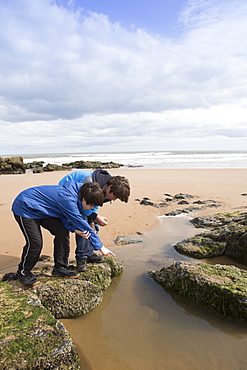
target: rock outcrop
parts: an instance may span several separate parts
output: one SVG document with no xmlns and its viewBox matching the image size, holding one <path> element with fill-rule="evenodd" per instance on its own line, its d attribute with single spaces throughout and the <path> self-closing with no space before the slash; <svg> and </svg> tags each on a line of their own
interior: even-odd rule
<svg viewBox="0 0 247 370">
<path fill-rule="evenodd" d="M 22 174 L 26 172 L 26 170 L 32 171 L 33 173 L 37 173 L 59 171 L 68 170 L 72 171 L 74 169 L 93 169 L 100 168 L 104 169 L 119 168 L 123 166 L 123 164 L 112 162 L 87 161 L 78 161 L 66 163 L 60 165 L 48 163 L 45 167 L 43 161 L 35 161 L 25 164 L 23 161 L 23 157 L 9 157 L 11 158 L 4 157 L 0 157 L 0 174 Z"/>
<path fill-rule="evenodd" d="M 73 317 L 88 313 L 103 301 L 103 291 L 109 287 L 113 278 L 119 276 L 123 271 L 123 266 L 118 260 L 108 257 L 100 264 L 88 264 L 88 269 L 81 273 L 78 279 L 71 280 L 51 276 L 52 268 L 50 260 L 47 256 L 41 256 L 41 264 L 34 273 L 38 277 L 40 284 L 28 289 L 24 288 L 17 279 L 16 273 L 11 273 L 4 275 L 0 284 L 0 324 L 1 328 L 0 337 L 0 369 L 6 370 L 23 369 L 53 369 L 60 370 L 80 369 L 76 348 L 64 327 L 57 319 Z"/>
<path fill-rule="evenodd" d="M 21 174 L 25 173 L 26 169 L 26 165 L 23 162 L 23 158 L 21 157 L 14 157 L 6 158 L 0 157 L 0 174 Z"/>
<path fill-rule="evenodd" d="M 176 261 L 170 267 L 164 267 L 160 270 L 150 272 L 151 277 L 166 290 L 171 291 L 187 299 L 207 307 L 215 310 L 223 315 L 232 317 L 247 322 L 247 271 L 233 266 L 213 265 L 198 263 L 180 262 Z"/>
<path fill-rule="evenodd" d="M 242 263 L 247 264 L 247 213 L 223 214 L 219 214 L 212 217 L 198 217 L 191 220 L 191 223 L 197 227 L 210 229 L 207 232 L 199 234 L 191 238 L 182 241 L 176 244 L 174 247 L 178 252 L 195 258 L 205 258 L 223 255 Z"/>
<path fill-rule="evenodd" d="M 45 308 L 39 299 L 28 290 L 24 290 L 4 282 L 0 282 L 0 304 L 1 308 L 0 313 L 1 324 L 0 341 L 0 367 L 2 370 L 23 369 L 27 370 L 54 369 L 69 370 L 80 369 L 78 356 L 76 348 L 63 324 L 54 318 L 50 311 Z"/>
<path fill-rule="evenodd" d="M 170 267 L 164 267 L 158 271 L 154 271 L 150 272 L 150 276 L 166 290 L 174 292 L 192 301 L 214 309 L 221 314 L 242 320 L 247 322 L 247 270 L 241 269 L 234 266 L 214 265 L 210 265 L 202 263 L 175 262 Z M 190 221 L 197 227 L 206 227 L 208 231 L 178 243 L 173 247 L 180 253 L 198 259 L 214 257 L 221 255 L 225 255 L 234 260 L 247 264 L 247 213 L 237 213 L 233 214 L 219 214 L 212 217 L 197 217 Z"/>
</svg>

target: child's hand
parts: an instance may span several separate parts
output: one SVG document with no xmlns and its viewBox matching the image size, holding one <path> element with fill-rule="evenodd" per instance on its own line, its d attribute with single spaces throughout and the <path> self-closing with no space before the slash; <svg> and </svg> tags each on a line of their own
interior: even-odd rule
<svg viewBox="0 0 247 370">
<path fill-rule="evenodd" d="M 109 256 L 110 255 L 115 256 L 115 254 L 105 247 L 103 246 L 100 250 L 103 255 L 105 256 Z"/>
<path fill-rule="evenodd" d="M 97 222 L 99 226 L 104 226 L 108 224 L 108 221 L 106 217 L 98 215 L 96 218 L 96 222 Z"/>
<path fill-rule="evenodd" d="M 81 231 L 76 229 L 75 232 L 76 233 L 80 236 L 86 239 L 90 239 L 89 238 L 91 235 L 92 234 L 88 231 Z"/>
</svg>

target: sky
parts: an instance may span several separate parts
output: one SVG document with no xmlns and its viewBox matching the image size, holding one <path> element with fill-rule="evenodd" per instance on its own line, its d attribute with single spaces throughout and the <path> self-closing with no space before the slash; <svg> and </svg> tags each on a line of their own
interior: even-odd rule
<svg viewBox="0 0 247 370">
<path fill-rule="evenodd" d="M 247 150 L 247 2 L 243 0 L 131 0 L 1 0 L 0 5 L 0 155 L 128 151 L 211 150 Z"/>
</svg>

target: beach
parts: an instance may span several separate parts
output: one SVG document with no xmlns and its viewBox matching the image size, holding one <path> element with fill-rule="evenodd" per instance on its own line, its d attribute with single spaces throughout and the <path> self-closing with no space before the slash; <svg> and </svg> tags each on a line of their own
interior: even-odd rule
<svg viewBox="0 0 247 370">
<path fill-rule="evenodd" d="M 120 235 L 132 235 L 156 228 L 159 224 L 159 217 L 177 208 L 175 203 L 170 202 L 168 207 L 158 207 L 141 205 L 139 201 L 146 197 L 155 203 L 159 202 L 169 194 L 173 196 L 179 193 L 193 194 L 193 200 L 214 200 L 221 207 L 206 207 L 201 210 L 190 213 L 188 217 L 211 215 L 217 213 L 243 211 L 247 211 L 247 197 L 240 194 L 247 193 L 247 169 L 132 169 L 113 169 L 109 171 L 112 175 L 120 175 L 125 176 L 129 179 L 131 187 L 131 196 L 127 204 L 118 200 L 104 204 L 104 206 L 99 208 L 99 214 L 108 218 L 108 225 L 100 229 L 99 235 L 104 245 L 114 251 L 116 237 Z M 44 185 L 56 185 L 61 178 L 70 171 L 60 171 L 38 174 L 28 173 L 21 175 L 0 175 L 0 182 L 1 193 L 0 198 L 0 218 L 1 228 L 0 251 L 0 273 L 15 272 L 18 264 L 24 243 L 24 238 L 11 212 L 11 206 L 14 199 L 22 190 L 30 187 Z M 53 256 L 53 238 L 47 231 L 43 229 L 44 244 L 41 254 Z M 74 259 L 75 240 L 71 234 L 71 246 L 70 259 Z"/>
</svg>

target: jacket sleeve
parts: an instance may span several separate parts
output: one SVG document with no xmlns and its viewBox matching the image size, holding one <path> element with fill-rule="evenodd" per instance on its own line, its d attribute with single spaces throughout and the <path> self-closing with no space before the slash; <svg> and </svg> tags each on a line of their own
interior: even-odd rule
<svg viewBox="0 0 247 370">
<path fill-rule="evenodd" d="M 89 231 L 91 235 L 89 239 L 93 245 L 94 249 L 97 250 L 102 249 L 103 245 L 100 239 L 93 229 L 90 226 L 87 221 L 84 220 L 82 215 L 81 215 L 76 203 L 74 197 L 67 194 L 67 196 L 61 196 L 59 197 L 57 205 L 63 215 L 61 219 L 64 225 L 69 231 L 74 232 L 76 228 L 81 231 Z"/>
</svg>

